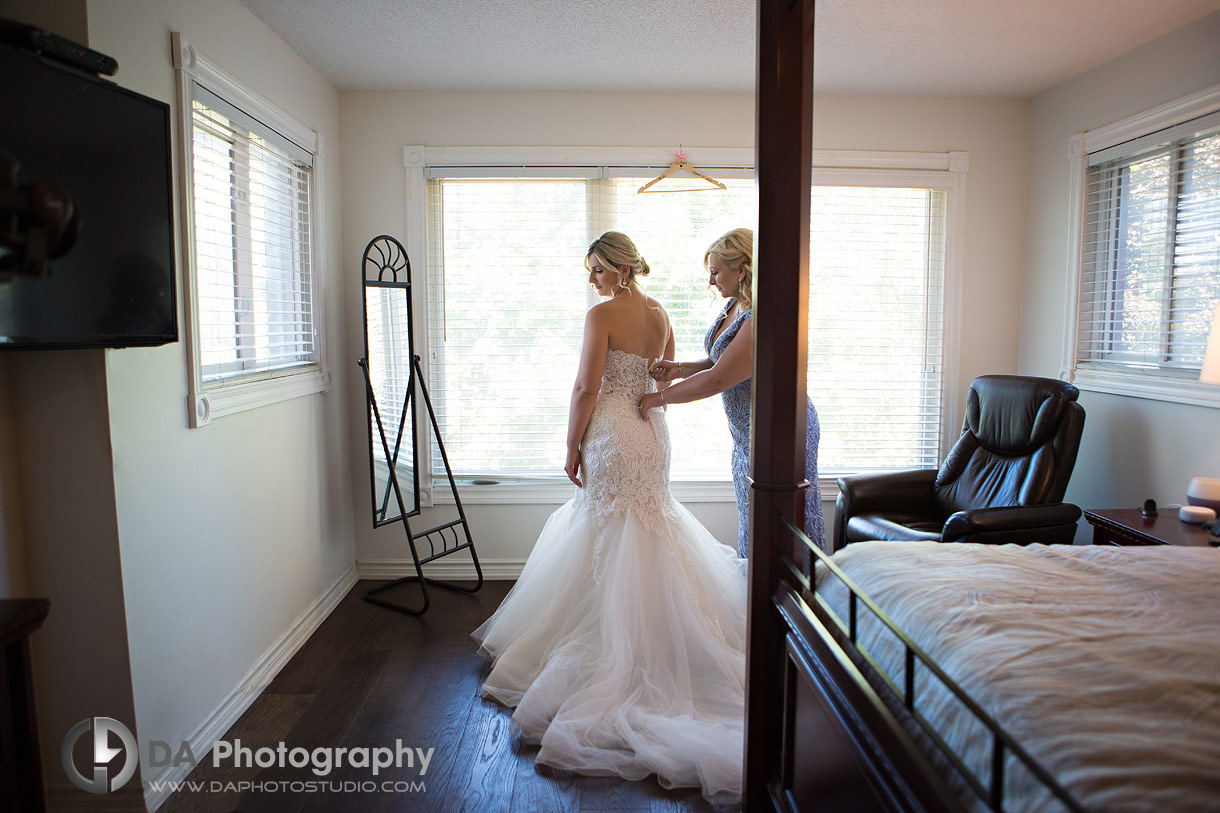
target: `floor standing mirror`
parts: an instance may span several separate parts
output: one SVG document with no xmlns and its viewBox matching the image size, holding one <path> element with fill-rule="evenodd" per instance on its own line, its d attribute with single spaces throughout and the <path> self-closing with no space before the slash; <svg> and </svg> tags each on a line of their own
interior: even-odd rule
<svg viewBox="0 0 1220 813">
<path fill-rule="evenodd" d="M 414 351 L 410 261 L 401 243 L 386 234 L 371 239 L 363 254 L 361 266 L 365 333 L 364 355 L 357 363 L 363 371 L 366 395 L 373 527 L 402 523 L 409 546 L 414 573 L 371 588 L 364 597 L 372 602 L 418 616 L 429 608 L 428 585 L 466 592 L 476 592 L 483 584 L 482 572 L 421 370 L 420 358 Z M 411 518 L 420 516 L 420 448 L 417 442 L 422 436 L 423 454 L 429 454 L 429 427 L 443 464 L 458 517 L 417 533 L 412 531 Z M 469 550 L 476 577 L 473 584 L 459 584 L 424 577 L 423 565 L 448 555 Z M 419 602 L 409 605 L 386 596 L 385 591 L 411 583 L 418 584 Z M 421 433 L 417 426 L 421 398 L 427 421 Z"/>
</svg>

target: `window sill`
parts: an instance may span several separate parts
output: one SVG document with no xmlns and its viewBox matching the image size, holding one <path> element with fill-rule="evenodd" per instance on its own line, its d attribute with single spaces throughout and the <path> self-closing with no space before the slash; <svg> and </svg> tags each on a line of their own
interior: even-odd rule
<svg viewBox="0 0 1220 813">
<path fill-rule="evenodd" d="M 575 491 L 575 486 L 565 481 L 522 483 L 497 483 L 493 485 L 477 485 L 458 477 L 457 484 L 463 504 L 488 504 L 499 505 L 544 504 L 559 505 L 570 499 Z M 680 503 L 735 503 L 735 495 L 732 482 L 727 479 L 714 481 L 671 481 L 670 488 L 672 494 Z M 433 481 L 431 502 L 426 493 L 421 494 L 421 505 L 454 504 L 447 480 L 440 478 Z M 818 478 L 823 502 L 834 500 L 838 495 L 837 476 Z"/>
<path fill-rule="evenodd" d="M 191 428 L 199 428 L 207 425 L 217 418 L 299 397 L 326 391 L 329 387 L 329 375 L 317 367 L 310 371 L 247 382 L 234 382 L 187 395 Z"/>
<path fill-rule="evenodd" d="M 1220 408 L 1220 387 L 1188 379 L 1181 379 L 1132 373 L 1078 369 L 1072 379 L 1072 383 L 1083 391 L 1095 392 L 1176 403 L 1216 408 Z"/>
</svg>

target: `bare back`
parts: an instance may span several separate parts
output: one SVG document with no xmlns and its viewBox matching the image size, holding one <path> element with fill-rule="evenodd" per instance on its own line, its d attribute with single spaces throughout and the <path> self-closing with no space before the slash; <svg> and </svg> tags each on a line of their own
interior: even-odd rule
<svg viewBox="0 0 1220 813">
<path fill-rule="evenodd" d="M 595 306 L 603 311 L 608 332 L 608 348 L 651 359 L 664 357 L 671 338 L 671 330 L 668 315 L 658 301 L 637 290 L 630 295 L 622 295 Z"/>
</svg>

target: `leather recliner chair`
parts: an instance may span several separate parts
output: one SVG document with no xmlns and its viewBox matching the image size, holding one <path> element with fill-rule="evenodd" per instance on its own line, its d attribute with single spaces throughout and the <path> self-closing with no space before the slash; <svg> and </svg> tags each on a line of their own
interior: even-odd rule
<svg viewBox="0 0 1220 813">
<path fill-rule="evenodd" d="M 1072 543 L 1081 511 L 1077 506 L 1062 502 L 1077 455 L 1085 418 L 1076 387 L 1056 379 L 993 375 L 976 378 L 971 384 L 963 432 L 938 470 L 932 469 L 857 475 L 839 478 L 834 535 L 835 551 L 852 542 L 871 540 L 1008 543 Z"/>
</svg>

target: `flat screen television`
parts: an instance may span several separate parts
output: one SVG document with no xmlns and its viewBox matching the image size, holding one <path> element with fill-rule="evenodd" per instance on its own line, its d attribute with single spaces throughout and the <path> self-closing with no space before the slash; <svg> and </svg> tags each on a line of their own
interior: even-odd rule
<svg viewBox="0 0 1220 813">
<path fill-rule="evenodd" d="M 0 348 L 62 348 L 150 346 L 178 341 L 174 258 L 169 105 L 0 42 Z M 34 190 L 56 188 L 71 201 L 75 222 L 38 234 Z M 40 264 L 29 264 L 23 258 L 26 253 L 50 259 Z"/>
</svg>

